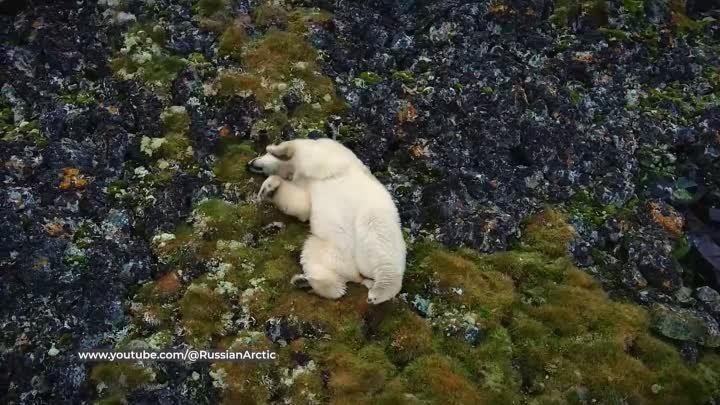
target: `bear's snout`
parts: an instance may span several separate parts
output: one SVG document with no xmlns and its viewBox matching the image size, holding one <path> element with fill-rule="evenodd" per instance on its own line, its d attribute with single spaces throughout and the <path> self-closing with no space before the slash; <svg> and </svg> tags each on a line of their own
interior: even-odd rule
<svg viewBox="0 0 720 405">
<path fill-rule="evenodd" d="M 264 171 L 262 167 L 256 164 L 257 159 L 259 158 L 255 158 L 251 160 L 246 164 L 246 168 L 249 172 L 257 174 L 264 174 Z"/>
</svg>

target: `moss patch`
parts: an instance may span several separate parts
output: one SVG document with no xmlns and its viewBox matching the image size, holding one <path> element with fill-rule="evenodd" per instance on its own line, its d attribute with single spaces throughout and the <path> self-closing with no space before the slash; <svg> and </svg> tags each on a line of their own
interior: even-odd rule
<svg viewBox="0 0 720 405">
<path fill-rule="evenodd" d="M 136 329 L 143 331 L 149 344 L 159 347 L 172 343 L 171 326 L 180 324 L 186 332 L 181 339 L 198 347 L 274 349 L 280 356 L 276 362 L 254 365 L 218 362 L 211 371 L 216 386 L 222 389 L 224 403 L 265 403 L 278 394 L 291 404 L 414 404 L 575 403 L 589 397 L 600 403 L 615 403 L 620 398 L 636 404 L 697 404 L 716 396 L 720 373 L 718 356 L 704 353 L 696 367 L 685 364 L 677 349 L 651 336 L 649 313 L 637 305 L 612 301 L 591 276 L 573 266 L 565 253 L 571 235 L 562 213 L 548 210 L 529 220 L 517 250 L 486 255 L 467 249 L 452 251 L 433 243 L 411 245 L 403 299 L 369 307 L 364 287 L 351 286 L 347 295 L 338 301 L 326 300 L 290 286 L 288 278 L 301 270 L 297 259 L 308 228 L 288 220 L 280 230 L 267 227 L 282 218 L 251 205 L 209 199 L 196 207 L 190 226 L 182 226 L 173 234 L 157 235 L 154 245 L 160 261 L 181 269 L 193 267 L 198 260 L 209 270 L 192 278 L 188 288 L 179 275 L 170 271 L 137 291 L 134 305 L 144 315 L 136 317 Z M 147 312 L 165 308 L 167 319 L 149 326 Z M 269 328 L 286 328 L 282 343 L 271 343 Z M 239 331 L 235 321 L 246 314 L 256 321 Z"/>
<path fill-rule="evenodd" d="M 123 45 L 117 54 L 110 62 L 110 66 L 115 75 L 123 79 L 138 79 L 159 90 L 166 91 L 172 81 L 186 64 L 184 59 L 172 55 L 164 49 L 166 41 L 165 29 L 160 25 L 154 25 L 136 24 L 124 34 Z"/>
<path fill-rule="evenodd" d="M 93 367 L 90 376 L 91 380 L 95 383 L 102 398 L 98 403 L 101 404 L 121 404 L 126 403 L 126 395 L 136 390 L 141 388 L 155 379 L 155 374 L 151 369 L 142 367 L 129 363 L 117 362 L 119 363 L 102 363 Z"/>
<path fill-rule="evenodd" d="M 218 95 L 225 97 L 237 95 L 244 97 L 253 96 L 269 114 L 260 119 L 252 130 L 254 134 L 264 133 L 272 141 L 278 140 L 285 125 L 292 128 L 301 136 L 315 129 L 323 130 L 327 117 L 345 112 L 346 104 L 338 97 L 333 81 L 322 74 L 318 62 L 319 54 L 305 39 L 304 34 L 310 25 L 324 23 L 330 19 L 330 14 L 310 9 L 295 9 L 291 11 L 277 5 L 265 4 L 258 7 L 253 14 L 255 24 L 267 30 L 263 36 L 248 42 L 243 28 L 232 24 L 221 37 L 219 47 L 221 54 L 226 54 L 241 63 L 241 69 L 230 69 L 220 72 L 215 85 Z"/>
</svg>

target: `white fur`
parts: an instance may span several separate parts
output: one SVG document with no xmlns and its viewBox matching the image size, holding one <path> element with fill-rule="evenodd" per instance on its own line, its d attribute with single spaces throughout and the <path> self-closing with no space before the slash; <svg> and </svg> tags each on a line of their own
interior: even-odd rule
<svg viewBox="0 0 720 405">
<path fill-rule="evenodd" d="M 305 277 L 315 293 L 328 298 L 338 298 L 345 294 L 347 281 L 361 283 L 369 288 L 368 301 L 376 304 L 391 299 L 400 291 L 405 267 L 406 249 L 401 230 L 399 215 L 390 194 L 351 151 L 335 141 L 328 139 L 318 140 L 293 140 L 268 148 L 268 153 L 287 158 L 293 169 L 292 182 L 276 176 L 269 177 L 261 188 L 261 197 L 272 200 L 283 212 L 303 219 L 309 210 L 311 233 L 303 248 L 301 262 Z M 266 155 L 256 160 L 255 164 L 270 173 L 282 165 Z"/>
</svg>

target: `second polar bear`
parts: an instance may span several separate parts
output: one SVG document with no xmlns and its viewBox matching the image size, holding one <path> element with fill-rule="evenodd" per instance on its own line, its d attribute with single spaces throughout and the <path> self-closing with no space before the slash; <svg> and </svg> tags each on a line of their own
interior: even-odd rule
<svg viewBox="0 0 720 405">
<path fill-rule="evenodd" d="M 271 176 L 263 183 L 259 194 L 262 198 L 273 201 L 277 207 L 287 214 L 310 221 L 311 235 L 304 244 L 301 259 L 304 274 L 295 276 L 292 282 L 306 281 L 316 294 L 334 299 L 345 295 L 347 281 L 361 283 L 368 287 L 368 302 L 376 304 L 389 300 L 400 292 L 405 267 L 406 248 L 401 229 L 399 216 L 391 195 L 354 153 L 339 143 L 329 139 L 314 140 L 295 140 L 269 146 L 267 154 L 250 162 L 250 167 Z"/>
</svg>

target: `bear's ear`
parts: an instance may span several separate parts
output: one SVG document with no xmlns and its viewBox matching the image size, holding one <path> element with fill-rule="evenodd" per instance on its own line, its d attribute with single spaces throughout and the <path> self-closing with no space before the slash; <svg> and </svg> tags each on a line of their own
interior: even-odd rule
<svg viewBox="0 0 720 405">
<path fill-rule="evenodd" d="M 266 148 L 266 152 L 271 155 L 281 160 L 288 160 L 292 158 L 295 152 L 294 141 L 286 141 L 276 145 L 268 145 Z"/>
</svg>

